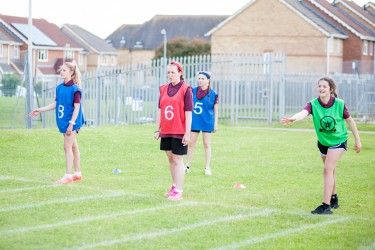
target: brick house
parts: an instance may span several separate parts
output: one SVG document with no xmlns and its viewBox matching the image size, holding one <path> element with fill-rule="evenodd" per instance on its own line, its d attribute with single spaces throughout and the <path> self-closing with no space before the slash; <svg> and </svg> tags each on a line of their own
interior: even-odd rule
<svg viewBox="0 0 375 250">
<path fill-rule="evenodd" d="M 242 8 L 207 33 L 211 38 L 211 54 L 224 53 L 249 53 L 285 52 L 287 58 L 286 69 L 287 73 L 318 73 L 341 72 L 345 71 L 343 62 L 347 60 L 371 60 L 360 55 L 362 50 L 363 40 L 372 41 L 375 37 L 370 31 L 363 29 L 359 32 L 353 34 L 352 30 L 341 24 L 328 13 L 333 11 L 334 6 L 330 5 L 326 0 L 251 0 Z M 348 53 L 352 36 L 359 36 L 356 40 L 355 53 L 352 57 Z"/>
<path fill-rule="evenodd" d="M 116 67 L 118 62 L 117 55 L 117 50 L 113 46 L 109 44 L 104 40 L 84 29 L 77 25 L 65 24 L 61 27 L 62 31 L 70 37 L 78 44 L 85 48 L 87 55 L 87 68 L 83 71 L 94 71 L 99 69 L 103 69 Z"/>
<path fill-rule="evenodd" d="M 343 49 L 343 72 L 348 73 L 355 71 L 359 73 L 374 73 L 374 53 L 375 31 L 372 27 L 372 25 L 375 20 L 369 16 L 365 20 L 363 11 L 361 16 L 358 8 L 353 8 L 356 4 L 350 1 L 335 1 L 331 4 L 325 0 L 305 0 L 305 2 L 311 6 L 315 10 L 333 22 L 348 34 L 348 38 L 344 40 Z"/>
<path fill-rule="evenodd" d="M 363 7 L 365 11 L 369 13 L 370 14 L 375 17 L 375 4 L 370 2 L 368 3 Z"/>
<path fill-rule="evenodd" d="M 41 76 L 56 75 L 59 67 L 64 60 L 72 61 L 76 61 L 81 71 L 86 70 L 86 59 L 85 61 L 86 53 L 83 47 L 78 44 L 59 29 L 57 25 L 50 23 L 44 19 L 33 19 L 32 33 L 33 47 L 33 69 L 34 75 Z M 8 33 L 7 37 L 12 37 L 18 42 L 13 42 L 13 56 L 10 49 L 10 58 L 8 58 L 9 64 L 17 73 L 22 74 L 27 55 L 29 30 L 28 23 L 28 18 L 2 15 L 0 13 L 0 26 L 3 27 L 4 32 Z"/>
<path fill-rule="evenodd" d="M 5 27 L 3 23 L 0 22 L 0 82 L 3 74 L 9 74 L 14 73 L 18 75 L 22 73 L 23 69 L 22 64 L 20 67 L 20 49 L 24 42 L 19 38 L 10 32 L 10 30 Z"/>
<path fill-rule="evenodd" d="M 164 36 L 161 34 L 161 30 L 165 29 L 166 31 L 167 40 L 168 40 L 178 37 L 184 37 L 190 39 L 201 38 L 207 40 L 211 38 L 203 36 L 206 32 L 214 27 L 229 16 L 213 16 L 191 15 L 156 15 L 151 20 L 139 25 L 127 25 L 125 24 L 121 26 L 105 39 L 114 46 L 118 51 L 118 65 L 129 65 L 149 61 L 153 59 L 155 55 L 155 50 L 160 47 L 163 43 Z"/>
</svg>

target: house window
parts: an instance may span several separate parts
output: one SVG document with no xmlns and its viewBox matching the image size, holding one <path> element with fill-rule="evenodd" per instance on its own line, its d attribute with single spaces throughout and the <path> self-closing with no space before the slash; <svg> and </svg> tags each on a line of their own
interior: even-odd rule
<svg viewBox="0 0 375 250">
<path fill-rule="evenodd" d="M 44 49 L 40 49 L 38 52 L 38 61 L 39 61 L 43 62 L 48 61 L 48 50 Z"/>
<path fill-rule="evenodd" d="M 370 43 L 369 52 L 371 57 L 373 54 L 374 48 L 374 44 L 375 43 L 371 42 Z"/>
<path fill-rule="evenodd" d="M 3 52 L 3 44 L 0 44 L 0 56 L 2 56 Z"/>
<path fill-rule="evenodd" d="M 20 55 L 20 50 L 19 46 L 14 46 L 14 59 L 19 59 Z"/>
<path fill-rule="evenodd" d="M 81 53 L 79 53 L 78 58 L 78 65 L 83 65 L 83 54 Z"/>
<path fill-rule="evenodd" d="M 107 65 L 108 61 L 107 63 L 108 60 L 106 55 L 104 55 L 100 58 L 102 59 L 102 63 L 100 64 L 104 65 Z"/>
<path fill-rule="evenodd" d="M 69 59 L 73 59 L 74 57 L 74 55 L 73 51 L 65 51 L 65 58 Z"/>
<path fill-rule="evenodd" d="M 368 53 L 368 41 L 366 40 L 364 40 L 363 45 L 363 55 L 367 55 Z"/>
</svg>

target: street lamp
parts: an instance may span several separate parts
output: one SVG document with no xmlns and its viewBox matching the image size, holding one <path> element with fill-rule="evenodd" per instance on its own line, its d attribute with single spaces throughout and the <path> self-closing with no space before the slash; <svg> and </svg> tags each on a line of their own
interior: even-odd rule
<svg viewBox="0 0 375 250">
<path fill-rule="evenodd" d="M 164 42 L 163 59 L 164 69 L 163 80 L 167 79 L 166 78 L 166 70 L 167 60 L 166 56 L 167 50 L 167 38 L 166 34 L 167 34 L 165 29 L 163 29 L 162 28 L 161 33 L 164 37 Z"/>
</svg>

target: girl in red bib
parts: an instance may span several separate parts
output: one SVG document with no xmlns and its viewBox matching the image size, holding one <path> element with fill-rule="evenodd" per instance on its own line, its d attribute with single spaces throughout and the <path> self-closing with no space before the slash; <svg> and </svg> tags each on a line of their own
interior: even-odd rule
<svg viewBox="0 0 375 250">
<path fill-rule="evenodd" d="M 157 139 L 161 138 L 160 146 L 160 150 L 165 151 L 169 162 L 172 180 L 172 187 L 165 195 L 170 200 L 179 200 L 183 199 L 182 195 L 184 178 L 185 173 L 184 169 L 183 156 L 187 154 L 187 150 L 190 139 L 190 135 L 192 118 L 193 102 L 192 89 L 184 82 L 182 66 L 176 62 L 172 62 L 168 65 L 167 70 L 168 78 L 170 83 L 160 86 L 159 108 L 157 113 L 156 130 L 154 134 L 154 138 Z"/>
</svg>

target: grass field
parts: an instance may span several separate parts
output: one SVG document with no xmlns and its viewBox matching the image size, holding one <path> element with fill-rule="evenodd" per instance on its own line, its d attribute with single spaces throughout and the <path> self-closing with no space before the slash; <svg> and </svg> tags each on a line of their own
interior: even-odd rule
<svg viewBox="0 0 375 250">
<path fill-rule="evenodd" d="M 202 142 L 200 136 L 190 173 L 186 175 L 184 189 L 184 200 L 177 202 L 169 201 L 162 196 L 169 188 L 171 183 L 165 154 L 159 150 L 159 142 L 153 139 L 153 125 L 82 128 L 78 136 L 84 180 L 70 185 L 58 185 L 53 182 L 64 175 L 65 167 L 62 136 L 56 130 L 0 130 L 0 196 L 0 249 L 375 249 L 375 127 L 368 129 L 374 131 L 360 134 L 364 150 L 359 154 L 353 153 L 354 140 L 351 134 L 348 143 L 349 149 L 342 158 L 336 171 L 340 208 L 333 211 L 333 215 L 311 215 L 310 211 L 321 203 L 323 192 L 322 164 L 316 145 L 316 137 L 313 131 L 231 127 L 222 126 L 219 132 L 212 137 L 212 176 L 205 176 Z M 233 189 L 235 183 L 245 184 L 245 189 Z M 123 170 L 119 175 L 111 172 L 116 168 Z"/>
</svg>

